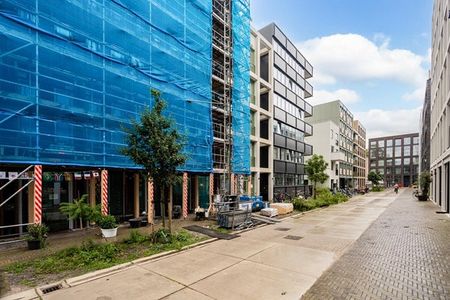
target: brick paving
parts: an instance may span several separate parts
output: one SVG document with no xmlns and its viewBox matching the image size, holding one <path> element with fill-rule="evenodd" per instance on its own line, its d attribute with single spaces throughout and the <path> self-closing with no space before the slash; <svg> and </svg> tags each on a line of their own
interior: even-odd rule
<svg viewBox="0 0 450 300">
<path fill-rule="evenodd" d="M 404 189 L 399 196 L 351 247 L 345 254 L 322 275 L 302 298 L 303 300 L 316 299 L 440 299 L 450 299 L 450 218 L 446 215 L 435 213 L 439 208 L 430 202 L 420 202 L 413 198 L 410 189 Z"/>
</svg>

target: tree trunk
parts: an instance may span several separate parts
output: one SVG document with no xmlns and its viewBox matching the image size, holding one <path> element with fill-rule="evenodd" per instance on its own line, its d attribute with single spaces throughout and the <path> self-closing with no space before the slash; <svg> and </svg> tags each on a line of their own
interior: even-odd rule
<svg viewBox="0 0 450 300">
<path fill-rule="evenodd" d="M 83 229 L 83 224 L 81 216 L 79 219 L 80 223 L 80 229 Z"/>
<path fill-rule="evenodd" d="M 160 201 L 161 210 L 162 224 L 163 228 L 165 228 L 165 201 L 164 199 L 165 195 L 164 190 L 165 192 L 165 187 L 163 186 L 161 186 Z"/>
<path fill-rule="evenodd" d="M 316 199 L 316 188 L 317 182 L 314 182 L 313 195 L 313 199 Z"/>
<path fill-rule="evenodd" d="M 172 233 L 172 194 L 173 196 L 172 190 L 172 186 L 170 186 L 169 195 L 168 213 L 168 228 L 170 233 Z"/>
</svg>

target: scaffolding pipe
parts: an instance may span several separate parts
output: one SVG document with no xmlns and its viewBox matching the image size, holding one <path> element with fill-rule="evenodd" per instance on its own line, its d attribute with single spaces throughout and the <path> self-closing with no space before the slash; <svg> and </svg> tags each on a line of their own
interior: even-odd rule
<svg viewBox="0 0 450 300">
<path fill-rule="evenodd" d="M 17 177 L 11 180 L 7 183 L 1 187 L 0 186 L 0 191 L 1 191 L 12 182 L 17 179 L 20 179 L 20 175 L 21 176 L 26 172 L 32 167 L 34 166 L 31 165 L 28 167 L 23 171 L 17 175 Z M 0 206 L 1 208 L 1 204 Z"/>
<path fill-rule="evenodd" d="M 34 180 L 35 179 L 31 180 L 26 184 L 23 186 L 12 195 L 3 202 L 0 204 L 0 208 L 5 204 L 11 199 L 24 189 L 26 187 L 34 181 Z"/>
</svg>

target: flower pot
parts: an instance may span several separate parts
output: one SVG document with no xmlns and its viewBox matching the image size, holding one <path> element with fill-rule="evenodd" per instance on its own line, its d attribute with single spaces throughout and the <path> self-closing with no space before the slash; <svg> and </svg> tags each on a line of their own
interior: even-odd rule
<svg viewBox="0 0 450 300">
<path fill-rule="evenodd" d="M 428 200 L 428 196 L 426 195 L 418 195 L 417 197 L 419 201 L 427 201 Z"/>
<path fill-rule="evenodd" d="M 117 235 L 117 229 L 119 228 L 115 227 L 117 228 L 109 229 L 105 229 L 101 228 L 101 231 L 104 238 L 109 238 L 116 237 Z"/>
<path fill-rule="evenodd" d="M 37 250 L 42 248 L 41 241 L 39 240 L 29 240 L 27 241 L 28 247 L 28 249 L 31 250 Z"/>
</svg>

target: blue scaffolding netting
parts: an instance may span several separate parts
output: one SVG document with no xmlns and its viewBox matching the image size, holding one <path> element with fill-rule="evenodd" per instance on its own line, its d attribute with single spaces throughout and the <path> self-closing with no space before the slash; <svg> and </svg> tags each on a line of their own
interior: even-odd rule
<svg viewBox="0 0 450 300">
<path fill-rule="evenodd" d="M 152 106 L 150 89 L 160 90 L 168 105 L 168 112 L 186 138 L 187 144 L 184 150 L 189 159 L 180 170 L 199 172 L 212 172 L 211 69 L 211 13 L 212 7 L 211 0 L 1 0 L 0 4 L 0 163 L 15 163 L 132 168 L 136 167 L 129 159 L 119 154 L 118 150 L 124 146 L 123 126 L 129 125 L 132 119 L 137 119 L 146 106 Z M 248 99 L 246 71 L 248 63 L 245 58 L 249 45 L 249 14 L 247 1 L 237 1 L 234 5 L 235 70 L 234 109 L 236 116 L 233 125 L 236 132 L 234 161 L 237 171 L 248 171 L 248 138 L 243 136 L 248 130 Z"/>
<path fill-rule="evenodd" d="M 232 110 L 233 146 L 232 169 L 233 173 L 242 174 L 250 174 L 250 111 L 249 107 L 250 95 L 250 35 L 250 17 L 249 0 L 236 0 L 232 2 L 232 21 L 233 53 L 233 73 Z"/>
</svg>

